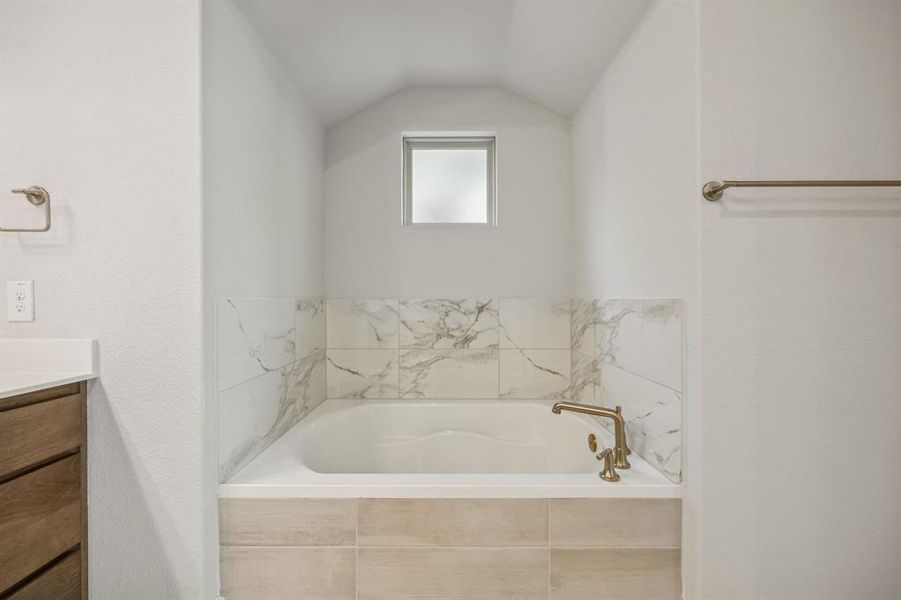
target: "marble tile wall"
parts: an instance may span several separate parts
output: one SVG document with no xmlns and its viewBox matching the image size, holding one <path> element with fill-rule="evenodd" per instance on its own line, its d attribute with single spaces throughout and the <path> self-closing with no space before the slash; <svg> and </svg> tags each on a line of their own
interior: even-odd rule
<svg viewBox="0 0 901 600">
<path fill-rule="evenodd" d="M 217 306 L 217 380 L 220 414 L 220 477 L 226 480 L 326 398 L 483 399 L 568 399 L 611 406 L 623 405 L 631 448 L 675 482 L 681 480 L 682 374 L 682 308 L 679 299 L 575 299 L 509 298 L 451 299 L 250 299 L 221 299 Z"/>
<path fill-rule="evenodd" d="M 570 370 L 570 300 L 484 298 L 480 299 L 329 299 L 327 304 L 328 340 L 327 373 L 329 398 L 407 398 L 414 399 L 485 398 L 568 398 Z"/>
<path fill-rule="evenodd" d="M 325 302 L 323 298 L 221 298 L 216 303 L 216 379 L 219 420 L 219 481 L 225 481 L 256 456 L 326 398 L 326 325 Z"/>
<path fill-rule="evenodd" d="M 579 401 L 610 406 L 621 405 L 626 418 L 629 444 L 634 451 L 674 482 L 681 481 L 683 365 L 683 335 L 682 302 L 676 299 L 580 299 L 573 301 L 572 346 L 573 397 Z"/>
</svg>

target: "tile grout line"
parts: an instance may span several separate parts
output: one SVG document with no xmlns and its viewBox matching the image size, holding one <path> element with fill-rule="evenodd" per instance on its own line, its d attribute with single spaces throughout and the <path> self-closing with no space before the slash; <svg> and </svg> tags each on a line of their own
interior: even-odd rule
<svg viewBox="0 0 901 600">
<path fill-rule="evenodd" d="M 501 314 L 501 299 L 497 298 L 498 306 L 498 314 L 497 337 L 497 392 L 496 396 L 500 397 L 501 391 L 501 356 L 500 337 L 502 317 Z"/>
<path fill-rule="evenodd" d="M 254 381 L 271 374 L 277 372 L 284 367 L 292 364 L 299 359 L 293 359 L 278 366 L 269 368 L 261 373 L 256 374 L 249 378 L 233 384 L 221 389 L 217 389 L 215 393 L 219 394 L 231 390 L 235 388 Z M 217 374 L 217 380 L 218 378 L 218 372 Z"/>
<path fill-rule="evenodd" d="M 392 298 L 387 300 L 387 302 L 395 302 L 395 308 L 394 312 L 396 319 L 396 338 L 397 348 L 395 349 L 396 373 L 396 379 L 395 384 L 396 396 L 399 400 L 401 398 L 400 383 L 400 356 L 401 352 L 400 329 L 400 306 L 401 300 L 398 298 Z"/>
<path fill-rule="evenodd" d="M 528 551 L 541 550 L 546 548 L 544 544 L 526 545 L 494 545 L 490 546 L 484 545 L 421 545 L 399 544 L 386 544 L 384 545 L 368 545 L 360 546 L 359 548 L 371 550 L 391 550 L 396 549 L 421 551 L 438 550 L 483 550 L 506 551 Z M 348 546 L 265 546 L 268 547 L 291 547 L 314 548 L 348 548 Z M 624 548 L 590 548 L 574 548 L 577 549 L 602 549 L 615 550 Z M 674 548 L 658 548 L 661 549 L 676 549 Z M 642 548 L 632 548 L 635 549 L 644 549 Z"/>
<path fill-rule="evenodd" d="M 358 576 L 359 572 L 359 526 L 360 498 L 356 498 L 354 503 L 355 515 L 355 526 L 354 549 L 355 554 L 354 571 L 354 596 L 355 600 L 359 600 L 359 588 L 358 584 L 359 578 Z"/>
<path fill-rule="evenodd" d="M 551 542 L 550 538 L 551 522 L 551 510 L 550 512 L 551 499 L 546 499 L 546 507 L 547 521 L 546 525 L 547 529 L 547 565 L 548 570 L 547 575 L 547 599 L 550 600 L 551 594 Z"/>
<path fill-rule="evenodd" d="M 319 544 L 310 545 L 300 544 L 227 544 L 219 544 L 219 548 L 274 548 L 281 549 L 285 548 L 341 550 L 352 548 L 356 549 L 385 550 L 398 549 L 424 551 L 435 550 L 471 550 L 518 551 L 539 550 L 547 547 L 553 550 L 578 551 L 637 551 L 644 550 L 667 551 L 681 551 L 682 547 L 678 545 L 670 546 L 583 546 L 549 545 L 425 545 L 399 544 L 377 544 L 360 546 Z"/>
<path fill-rule="evenodd" d="M 617 369 L 633 376 L 671 391 L 681 396 L 682 395 L 682 391 L 648 377 L 635 372 L 618 364 L 606 360 L 602 357 L 597 357 L 599 364 L 604 364 Z"/>
<path fill-rule="evenodd" d="M 612 552 L 617 551 L 654 550 L 665 551 L 681 551 L 681 546 L 553 546 L 552 550 L 575 551 L 608 551 Z"/>
<path fill-rule="evenodd" d="M 545 545 L 450 545 L 425 545 L 395 544 L 352 546 L 348 544 L 342 545 L 267 544 L 220 544 L 219 548 L 287 548 L 340 550 L 352 548 L 359 549 L 383 550 L 398 549 L 423 551 L 434 550 L 473 550 L 516 551 L 539 550 L 545 548 Z M 555 545 L 549 547 L 554 550 L 579 551 L 617 551 L 626 550 L 630 551 L 641 550 L 680 551 L 682 546 L 563 546 Z"/>
</svg>

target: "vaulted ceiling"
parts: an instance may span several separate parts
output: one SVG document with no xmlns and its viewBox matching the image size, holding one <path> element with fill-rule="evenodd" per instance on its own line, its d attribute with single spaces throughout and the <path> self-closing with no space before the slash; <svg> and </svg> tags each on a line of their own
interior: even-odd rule
<svg viewBox="0 0 901 600">
<path fill-rule="evenodd" d="M 237 4 L 328 126 L 404 87 L 412 85 L 500 85 L 561 114 L 571 116 L 602 75 L 649 5 L 647 0 L 238 0 Z"/>
</svg>

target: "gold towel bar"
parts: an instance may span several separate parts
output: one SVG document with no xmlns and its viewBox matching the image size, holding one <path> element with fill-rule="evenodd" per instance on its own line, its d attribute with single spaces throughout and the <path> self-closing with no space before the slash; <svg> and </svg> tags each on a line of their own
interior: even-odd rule
<svg viewBox="0 0 901 600">
<path fill-rule="evenodd" d="M 855 187 L 901 187 L 901 180 L 787 180 L 757 181 L 726 180 L 722 181 L 709 181 L 702 187 L 702 196 L 709 201 L 715 201 L 720 199 L 725 189 L 736 187 Z"/>
</svg>

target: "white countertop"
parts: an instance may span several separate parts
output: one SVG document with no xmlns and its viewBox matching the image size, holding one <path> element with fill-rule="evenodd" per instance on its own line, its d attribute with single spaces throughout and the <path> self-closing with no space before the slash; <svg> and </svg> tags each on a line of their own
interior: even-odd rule
<svg viewBox="0 0 901 600">
<path fill-rule="evenodd" d="M 99 354 L 97 340 L 87 339 L 32 338 L 0 338 L 0 399 L 57 386 L 97 378 L 99 371 Z"/>
</svg>

